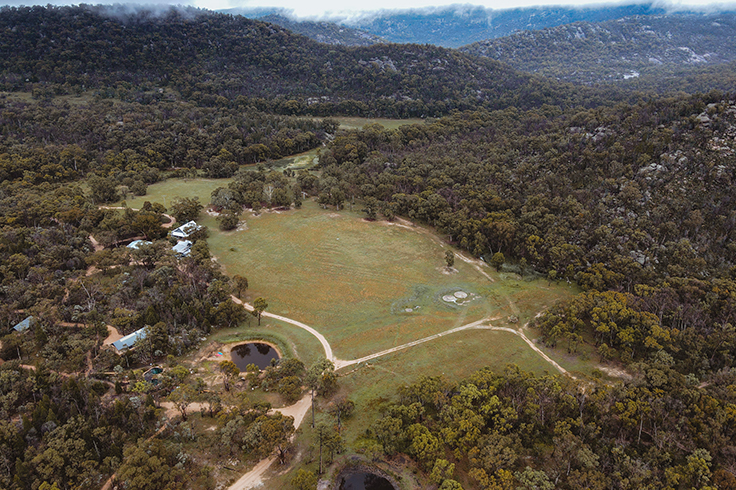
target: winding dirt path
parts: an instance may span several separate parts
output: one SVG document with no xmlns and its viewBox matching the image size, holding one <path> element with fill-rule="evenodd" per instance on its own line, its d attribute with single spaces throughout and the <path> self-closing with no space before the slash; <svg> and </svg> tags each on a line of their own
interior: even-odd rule
<svg viewBox="0 0 736 490">
<path fill-rule="evenodd" d="M 336 358 L 328 341 L 323 335 L 313 328 L 301 322 L 279 315 L 263 312 L 263 316 L 276 319 L 296 326 L 307 331 L 316 337 L 323 346 L 326 358 L 333 362 L 336 370 L 380 357 L 458 332 L 473 329 L 478 329 L 507 332 L 519 336 L 531 348 L 561 373 L 573 379 L 578 379 L 571 374 L 546 354 L 529 339 L 523 331 L 507 327 L 496 327 L 489 324 L 493 319 L 486 318 L 441 332 L 433 335 L 356 359 L 352 360 L 344 360 Z M 276 459 L 274 455 L 261 461 L 229 487 L 229 490 L 248 490 L 264 486 L 263 476 Z M 294 417 L 294 425 L 297 429 L 311 406 L 311 398 L 306 395 L 294 405 L 271 411 L 279 411 L 285 415 Z M 234 302 L 242 305 L 249 311 L 253 311 L 252 305 L 244 302 L 235 296 L 230 296 Z"/>
<path fill-rule="evenodd" d="M 172 227 L 176 221 L 173 216 L 168 214 L 162 213 L 162 215 L 168 218 L 170 222 L 161 224 L 162 228 L 168 229 Z M 92 235 L 89 235 L 89 239 L 93 246 L 96 253 L 104 249 L 104 246 L 100 244 Z M 127 208 L 116 206 L 98 206 L 99 209 L 122 210 Z M 139 211 L 139 209 L 133 208 L 129 208 L 134 211 Z M 141 239 L 145 239 L 145 237 L 135 237 Z"/>
<path fill-rule="evenodd" d="M 540 349 L 532 340 L 528 338 L 522 329 L 515 329 L 507 327 L 497 327 L 490 325 L 483 325 L 493 319 L 485 318 L 462 326 L 451 329 L 420 339 L 356 359 L 352 360 L 337 359 L 334 355 L 331 346 L 325 337 L 315 329 L 301 322 L 282 316 L 266 312 L 262 312 L 263 316 L 276 319 L 294 325 L 307 331 L 316 337 L 322 345 L 325 351 L 325 357 L 333 362 L 336 370 L 380 357 L 454 333 L 471 329 L 481 329 L 507 332 L 519 336 L 530 348 L 536 352 L 546 361 L 558 370 L 562 374 L 577 379 Z M 230 296 L 234 302 L 242 305 L 249 311 L 253 311 L 253 307 L 249 304 L 244 302 L 235 296 Z"/>
<path fill-rule="evenodd" d="M 334 362 L 336 370 L 349 366 L 374 359 L 380 357 L 411 347 L 451 334 L 465 330 L 476 328 L 478 328 L 484 323 L 491 320 L 486 318 L 458 327 L 448 330 L 417 340 L 372 354 L 358 359 L 350 360 L 346 360 L 336 359 Z"/>
<path fill-rule="evenodd" d="M 263 486 L 263 476 L 268 469 L 276 461 L 276 456 L 270 456 L 256 464 L 253 468 L 238 479 L 234 484 L 229 487 L 229 490 L 247 490 Z M 294 426 L 295 430 L 299 427 L 303 420 L 311 405 L 311 397 L 306 395 L 293 405 L 278 409 L 272 409 L 269 413 L 281 412 L 285 416 L 290 416 L 294 418 Z M 292 434 L 292 441 L 294 437 Z"/>
<path fill-rule="evenodd" d="M 307 331 L 317 338 L 322 345 L 325 352 L 325 357 L 334 363 L 337 361 L 333 353 L 331 346 L 325 337 L 315 329 L 303 323 L 283 316 L 277 315 L 267 312 L 263 312 L 261 316 L 272 318 L 294 325 Z M 243 305 L 245 309 L 252 312 L 254 310 L 253 306 L 245 302 L 231 294 L 231 298 L 235 303 Z"/>
<path fill-rule="evenodd" d="M 98 206 L 99 209 L 106 209 L 117 210 L 130 209 L 133 211 L 138 211 L 141 209 L 135 208 L 128 208 L 120 206 Z M 174 217 L 166 213 L 162 213 L 162 215 L 168 218 L 170 222 L 160 225 L 164 228 L 171 228 L 176 221 L 175 221 Z"/>
<path fill-rule="evenodd" d="M 477 329 L 485 329 L 495 331 L 502 331 L 511 333 L 518 336 L 527 343 L 529 347 L 540 355 L 543 359 L 549 363 L 564 375 L 576 380 L 577 378 L 552 359 L 538 347 L 532 340 L 528 338 L 522 330 L 518 330 L 506 327 L 480 326 Z"/>
</svg>

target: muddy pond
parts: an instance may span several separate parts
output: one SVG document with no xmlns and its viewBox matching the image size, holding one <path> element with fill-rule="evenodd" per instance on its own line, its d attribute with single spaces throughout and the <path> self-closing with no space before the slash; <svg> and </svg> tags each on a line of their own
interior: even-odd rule
<svg viewBox="0 0 736 490">
<path fill-rule="evenodd" d="M 358 473 L 354 473 L 342 478 L 339 490 L 395 490 L 394 486 L 385 478 L 375 474 L 363 472 Z"/>
<path fill-rule="evenodd" d="M 245 371 L 248 364 L 255 364 L 258 368 L 262 370 L 271 365 L 272 358 L 278 360 L 280 357 L 275 348 L 268 344 L 257 342 L 238 345 L 232 348 L 231 353 L 232 360 L 241 371 Z"/>
</svg>

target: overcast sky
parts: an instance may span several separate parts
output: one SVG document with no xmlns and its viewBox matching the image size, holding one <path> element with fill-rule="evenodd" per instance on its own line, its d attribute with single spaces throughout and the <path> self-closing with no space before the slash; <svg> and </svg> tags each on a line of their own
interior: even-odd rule
<svg viewBox="0 0 736 490">
<path fill-rule="evenodd" d="M 65 0 L 0 0 L 0 5 L 43 5 L 50 4 L 59 5 L 85 3 L 92 4 L 144 4 L 173 5 L 189 5 L 214 10 L 242 7 L 246 8 L 257 7 L 276 7 L 291 10 L 294 16 L 315 18 L 322 17 L 342 17 L 354 15 L 357 13 L 388 9 L 403 9 L 444 6 L 451 4 L 477 5 L 495 9 L 504 9 L 545 5 L 560 5 L 575 6 L 632 3 L 645 3 L 636 1 L 618 2 L 608 2 L 597 0 L 475 0 L 456 2 L 445 0 L 372 0 L 368 2 L 348 2 L 342 0 L 175 0 L 88 0 L 81 2 Z M 736 0 L 664 0 L 654 2 L 658 6 L 666 6 L 676 10 L 688 9 L 697 10 L 708 10 L 712 8 L 723 8 L 736 9 Z"/>
</svg>

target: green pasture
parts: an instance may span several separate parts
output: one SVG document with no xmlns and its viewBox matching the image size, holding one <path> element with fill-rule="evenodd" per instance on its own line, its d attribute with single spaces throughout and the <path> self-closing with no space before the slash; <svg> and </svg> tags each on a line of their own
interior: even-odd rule
<svg viewBox="0 0 736 490">
<path fill-rule="evenodd" d="M 426 120 L 417 118 L 409 119 L 368 118 L 351 117 L 334 117 L 340 124 L 340 129 L 360 129 L 369 124 L 377 123 L 383 126 L 387 129 L 396 129 L 401 126 L 411 124 L 424 124 Z"/>
<path fill-rule="evenodd" d="M 210 202 L 212 191 L 219 187 L 226 187 L 232 179 L 209 179 L 199 178 L 195 179 L 170 179 L 148 186 L 146 196 L 135 196 L 129 195 L 125 202 L 129 208 L 140 209 L 145 201 L 149 201 L 152 203 L 160 203 L 166 207 L 169 206 L 174 199 L 188 197 L 198 197 L 201 204 L 205 206 Z M 121 205 L 121 201 L 115 205 Z"/>
<path fill-rule="evenodd" d="M 268 300 L 268 311 L 307 323 L 325 335 L 339 359 L 354 359 L 485 318 L 504 324 L 509 316 L 516 315 L 521 325 L 542 309 L 571 293 L 565 287 L 550 287 L 543 281 L 503 280 L 488 267 L 482 269 L 495 280 L 490 280 L 470 265 L 456 258 L 454 273 L 446 273 L 444 255 L 447 246 L 421 228 L 409 229 L 392 224 L 365 221 L 359 213 L 326 211 L 310 200 L 301 209 L 284 212 L 267 212 L 255 217 L 246 213 L 247 230 L 223 233 L 216 230 L 214 218 L 206 217 L 200 220 L 210 228 L 209 248 L 229 275 L 239 274 L 248 277 L 251 286 L 247 294 L 247 301 L 262 296 Z M 468 295 L 461 305 L 446 302 L 443 297 L 461 291 Z"/>
<path fill-rule="evenodd" d="M 319 147 L 306 152 L 280 159 L 267 162 L 268 167 L 274 170 L 283 170 L 288 169 L 296 171 L 311 168 L 318 164 L 318 155 Z M 254 164 L 252 167 L 257 168 Z"/>
<path fill-rule="evenodd" d="M 576 295 L 577 290 L 565 284 L 550 284 L 545 280 L 528 281 L 513 274 L 498 274 L 488 267 L 469 264 L 456 257 L 454 271 L 448 275 L 443 256 L 449 246 L 423 227 L 365 221 L 360 212 L 325 210 L 312 201 L 306 201 L 301 209 L 282 212 L 244 213 L 245 230 L 221 232 L 214 217 L 202 212 L 198 221 L 210 229 L 209 248 L 228 275 L 240 274 L 248 278 L 251 286 L 245 298 L 248 302 L 262 295 L 269 303 L 268 311 L 307 323 L 325 335 L 338 359 L 355 359 L 485 318 L 495 326 L 518 328 L 555 302 Z M 433 372 L 436 356 L 434 349 L 449 353 L 450 358 L 468 358 L 468 350 L 482 353 L 489 333 L 480 329 L 443 337 L 373 361 L 384 365 L 394 357 L 400 359 L 408 376 Z M 127 200 L 128 207 L 140 208 L 145 200 L 167 204 L 177 197 L 197 197 L 206 205 L 214 188 L 227 185 L 229 179 L 170 179 L 148 187 L 148 195 Z M 309 333 L 291 325 L 264 318 L 261 329 L 266 333 L 277 333 L 296 347 L 295 354 L 308 365 L 323 354 L 321 346 Z M 537 371 L 553 368 L 511 334 L 498 333 L 499 338 L 520 346 L 526 361 L 511 360 L 526 369 Z M 594 363 L 576 356 L 568 356 L 561 345 L 548 353 L 567 369 L 581 373 L 589 373 Z M 460 291 L 468 295 L 461 305 L 445 302 L 442 297 Z M 491 357 L 487 363 L 469 362 L 472 369 L 488 363 L 502 368 L 507 362 Z M 456 343 L 461 338 L 477 339 L 469 349 Z M 407 362 L 406 354 L 415 352 L 422 355 Z M 516 316 L 519 322 L 509 323 L 509 316 Z M 251 320 L 251 326 L 241 328 L 258 331 Z"/>
</svg>

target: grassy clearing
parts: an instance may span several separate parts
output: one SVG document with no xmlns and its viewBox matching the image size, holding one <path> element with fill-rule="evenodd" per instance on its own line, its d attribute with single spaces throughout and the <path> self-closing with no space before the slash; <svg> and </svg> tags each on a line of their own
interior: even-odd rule
<svg viewBox="0 0 736 490">
<path fill-rule="evenodd" d="M 231 179 L 207 179 L 199 178 L 197 179 L 170 179 L 148 186 L 146 195 L 135 197 L 131 196 L 125 201 L 128 207 L 136 209 L 141 208 L 144 202 L 148 201 L 152 203 L 160 203 L 165 206 L 169 206 L 174 199 L 188 197 L 198 197 L 201 204 L 206 205 L 210 202 L 212 191 L 219 187 L 226 187 L 231 181 Z M 120 201 L 114 205 L 120 206 L 123 201 Z"/>
<path fill-rule="evenodd" d="M 376 118 L 343 117 L 342 117 L 333 117 L 340 122 L 340 129 L 361 129 L 368 124 L 377 123 L 383 126 L 387 129 L 396 129 L 401 126 L 411 124 L 424 124 L 426 120 L 417 118 L 411 119 L 398 119 Z"/>
<path fill-rule="evenodd" d="M 263 295 L 269 302 L 269 311 L 297 319 L 313 326 L 325 335 L 339 358 L 351 359 L 360 357 L 485 318 L 507 319 L 511 314 L 518 316 L 522 324 L 546 306 L 570 294 L 565 288 L 547 285 L 541 281 L 531 283 L 515 279 L 504 279 L 485 268 L 494 279 L 493 283 L 469 264 L 456 259 L 454 272 L 448 274 L 444 267 L 445 245 L 419 228 L 412 230 L 382 222 L 366 222 L 359 213 L 326 211 L 307 201 L 302 209 L 281 213 L 264 213 L 257 217 L 247 217 L 247 230 L 223 233 L 214 230 L 209 240 L 210 248 L 228 273 L 245 275 L 252 284 L 247 300 Z M 459 291 L 467 293 L 466 303 L 461 306 L 444 301 L 442 297 Z"/>
<path fill-rule="evenodd" d="M 316 166 L 318 162 L 317 154 L 320 148 L 316 148 L 300 154 L 299 154 L 268 162 L 267 166 L 274 170 L 281 170 L 288 169 L 295 170 L 307 169 Z M 251 168 L 257 168 L 254 164 Z"/>
<path fill-rule="evenodd" d="M 379 416 L 378 409 L 381 402 L 392 399 L 400 387 L 413 383 L 423 376 L 441 375 L 456 383 L 484 366 L 490 366 L 500 371 L 508 364 L 515 364 L 524 370 L 540 374 L 547 372 L 558 374 L 554 368 L 545 362 L 517 336 L 507 332 L 484 330 L 470 330 L 461 332 L 374 360 L 351 371 L 340 377 L 340 385 L 361 410 L 360 423 L 346 425 L 346 441 L 350 444 Z"/>
</svg>

